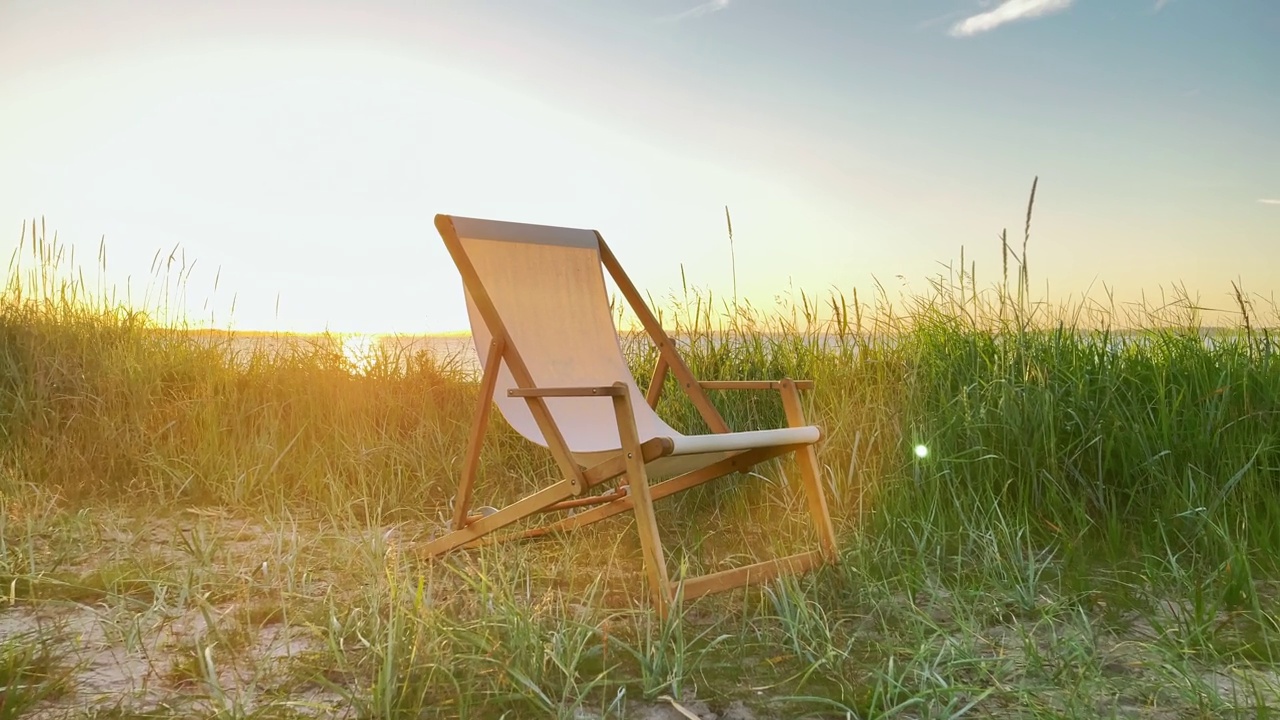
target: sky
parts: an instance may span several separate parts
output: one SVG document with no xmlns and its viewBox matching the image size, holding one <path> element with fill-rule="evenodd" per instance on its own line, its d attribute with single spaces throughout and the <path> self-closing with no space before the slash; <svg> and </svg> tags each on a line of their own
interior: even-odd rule
<svg viewBox="0 0 1280 720">
<path fill-rule="evenodd" d="M 1280 289 L 1280 2 L 1265 0 L 312 0 L 0 0 L 0 253 L 13 254 L 25 223 L 39 217 L 95 276 L 100 242 L 106 249 L 105 282 L 145 303 L 156 253 L 187 265 L 186 311 L 196 323 L 256 330 L 421 333 L 467 328 L 460 280 L 432 223 L 436 212 L 600 230 L 636 284 L 661 303 L 688 283 L 721 298 L 738 297 L 769 310 L 779 296 L 872 293 L 878 280 L 890 294 L 918 292 L 961 253 L 976 264 L 980 288 L 999 280 L 1003 227 L 1020 247 L 1030 183 L 1040 177 L 1028 256 L 1033 287 L 1057 300 L 1111 289 L 1122 302 L 1182 283 L 1210 307 L 1228 307 L 1232 281 L 1266 297 Z M 724 207 L 733 219 L 732 263 Z"/>
</svg>

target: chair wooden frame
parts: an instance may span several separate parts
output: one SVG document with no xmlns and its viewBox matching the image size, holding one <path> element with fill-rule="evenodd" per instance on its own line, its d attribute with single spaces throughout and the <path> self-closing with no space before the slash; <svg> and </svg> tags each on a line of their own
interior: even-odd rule
<svg viewBox="0 0 1280 720">
<path fill-rule="evenodd" d="M 580 528 L 626 511 L 634 512 L 654 608 L 665 617 L 678 591 L 686 599 L 766 581 L 787 573 L 803 573 L 837 558 L 837 542 L 821 480 L 814 442 L 738 450 L 708 465 L 650 485 L 645 465 L 673 453 L 672 440 L 659 437 L 641 443 L 627 385 L 620 380 L 609 386 L 579 387 L 537 387 L 518 349 L 512 345 L 502 320 L 462 245 L 450 215 L 437 215 L 434 221 L 466 287 L 492 334 L 480 383 L 480 389 L 457 488 L 450 531 L 426 544 L 421 553 L 432 558 L 459 549 Z M 706 575 L 670 581 L 652 502 L 734 472 L 745 472 L 757 464 L 790 453 L 795 453 L 810 516 L 818 535 L 818 549 Z M 490 514 L 470 513 L 482 445 L 494 403 L 499 363 L 504 360 L 516 384 L 507 396 L 524 398 L 564 478 Z M 779 392 L 788 427 L 806 427 L 799 391 L 813 388 L 812 380 L 700 381 L 693 374 L 598 231 L 600 260 L 660 353 L 645 399 L 655 409 L 668 375 L 673 375 L 713 433 L 727 433 L 731 430 L 711 402 L 707 391 L 732 390 L 770 390 Z M 544 400 L 553 397 L 598 397 L 612 402 L 621 450 L 586 468 L 575 460 Z M 586 509 L 544 526 L 494 537 L 490 534 L 538 513 Z M 612 480 L 623 480 L 617 487 L 601 495 L 583 496 L 587 491 Z"/>
</svg>

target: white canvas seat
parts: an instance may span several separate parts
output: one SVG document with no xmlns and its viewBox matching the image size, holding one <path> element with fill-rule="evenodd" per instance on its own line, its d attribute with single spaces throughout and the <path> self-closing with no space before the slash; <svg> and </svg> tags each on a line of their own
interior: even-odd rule
<svg viewBox="0 0 1280 720">
<path fill-rule="evenodd" d="M 429 556 L 477 542 L 481 537 L 537 512 L 597 506 L 547 527 L 554 530 L 569 530 L 626 510 L 636 511 L 655 601 L 662 613 L 672 596 L 651 507 L 652 500 L 785 453 L 796 452 L 822 546 L 819 552 L 761 563 L 700 584 L 685 579 L 685 597 L 770 577 L 786 570 L 804 569 L 834 555 L 835 543 L 812 448 L 822 438 L 820 428 L 804 423 L 797 390 L 812 383 L 787 381 L 709 382 L 696 380 L 598 233 L 586 230 L 439 215 L 435 222 L 462 276 L 472 334 L 483 371 L 481 397 L 455 505 L 453 531 L 427 546 Z M 551 450 L 564 476 L 561 481 L 488 516 L 478 517 L 468 514 L 477 459 L 492 404 L 520 435 Z M 706 395 L 707 389 L 774 389 L 781 392 L 789 427 L 731 432 Z M 647 393 L 640 390 L 621 350 L 601 266 L 608 270 L 661 355 Z M 670 427 L 654 410 L 667 375 L 672 373 L 714 433 L 689 436 Z M 592 487 L 621 476 L 626 491 L 596 498 L 580 497 Z M 525 537 L 544 532 L 546 528 L 520 533 Z M 648 482 L 668 478 L 651 489 Z"/>
</svg>

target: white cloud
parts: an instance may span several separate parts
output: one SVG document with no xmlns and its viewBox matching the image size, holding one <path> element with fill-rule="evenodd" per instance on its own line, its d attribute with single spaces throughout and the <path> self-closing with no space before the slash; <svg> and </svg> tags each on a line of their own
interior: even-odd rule
<svg viewBox="0 0 1280 720">
<path fill-rule="evenodd" d="M 1280 199 L 1264 198 L 1260 198 L 1258 201 L 1259 203 L 1267 205 L 1275 205 L 1280 206 Z"/>
<path fill-rule="evenodd" d="M 952 26 L 950 34 L 955 37 L 967 37 L 992 30 L 1007 23 L 1047 15 L 1065 10 L 1071 6 L 1074 0 L 1005 0 L 1001 4 L 991 10 L 968 17 Z"/>
<path fill-rule="evenodd" d="M 667 22 L 676 22 L 687 19 L 699 17 L 726 9 L 730 6 L 732 0 L 708 0 L 701 4 L 677 14 L 663 18 Z"/>
<path fill-rule="evenodd" d="M 1171 0 L 1156 0 L 1153 10 L 1154 12 L 1158 12 L 1166 6 Z"/>
</svg>

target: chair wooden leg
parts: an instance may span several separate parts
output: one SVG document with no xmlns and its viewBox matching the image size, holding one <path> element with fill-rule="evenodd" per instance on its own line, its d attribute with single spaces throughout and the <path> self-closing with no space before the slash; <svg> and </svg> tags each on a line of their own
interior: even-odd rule
<svg viewBox="0 0 1280 720">
<path fill-rule="evenodd" d="M 628 493 L 636 519 L 639 536 L 654 605 L 660 617 L 667 617 L 671 600 L 670 587 L 664 553 L 659 534 L 639 440 L 629 396 L 624 393 L 613 398 L 616 418 L 622 447 L 626 458 Z"/>
<path fill-rule="evenodd" d="M 669 367 L 665 358 L 659 355 L 652 375 L 646 396 L 646 401 L 650 407 L 656 409 L 668 373 Z"/>
<path fill-rule="evenodd" d="M 796 456 L 810 512 L 817 531 L 820 546 L 824 555 L 829 560 L 834 559 L 837 552 L 836 538 L 826 500 L 815 450 L 813 445 L 808 445 L 796 451 Z M 784 378 L 779 388 L 787 421 L 791 427 L 800 427 L 806 424 L 799 393 L 793 381 Z"/>
<path fill-rule="evenodd" d="M 569 479 L 528 497 L 488 517 L 479 519 L 429 544 L 425 550 L 429 557 L 457 547 L 469 547 L 523 537 L 534 537 L 551 532 L 574 529 L 627 510 L 634 512 L 653 604 L 658 615 L 665 618 L 670 612 L 675 587 L 670 581 L 653 507 L 654 500 L 686 489 L 736 470 L 742 470 L 777 455 L 795 452 L 809 509 L 818 534 L 819 549 L 708 575 L 683 579 L 683 596 L 689 599 L 739 586 L 760 583 L 784 574 L 802 573 L 836 558 L 837 545 L 813 445 L 795 445 L 751 450 L 650 487 L 645 467 L 645 447 L 640 444 L 629 393 L 612 396 L 622 452 L 621 458 L 628 491 L 625 496 L 548 526 L 496 538 L 484 538 L 490 533 L 536 512 L 548 510 L 575 493 L 578 486 Z M 778 386 L 789 426 L 806 426 L 798 389 L 791 380 L 782 380 Z M 607 471 L 611 475 L 621 469 L 614 465 Z"/>
<path fill-rule="evenodd" d="M 453 529 L 462 529 L 467 523 L 474 483 L 478 472 L 480 452 L 493 404 L 493 396 L 499 372 L 499 367 L 505 342 L 498 337 L 491 341 L 486 360 L 472 426 L 464 458 L 455 504 L 452 525 Z"/>
</svg>

